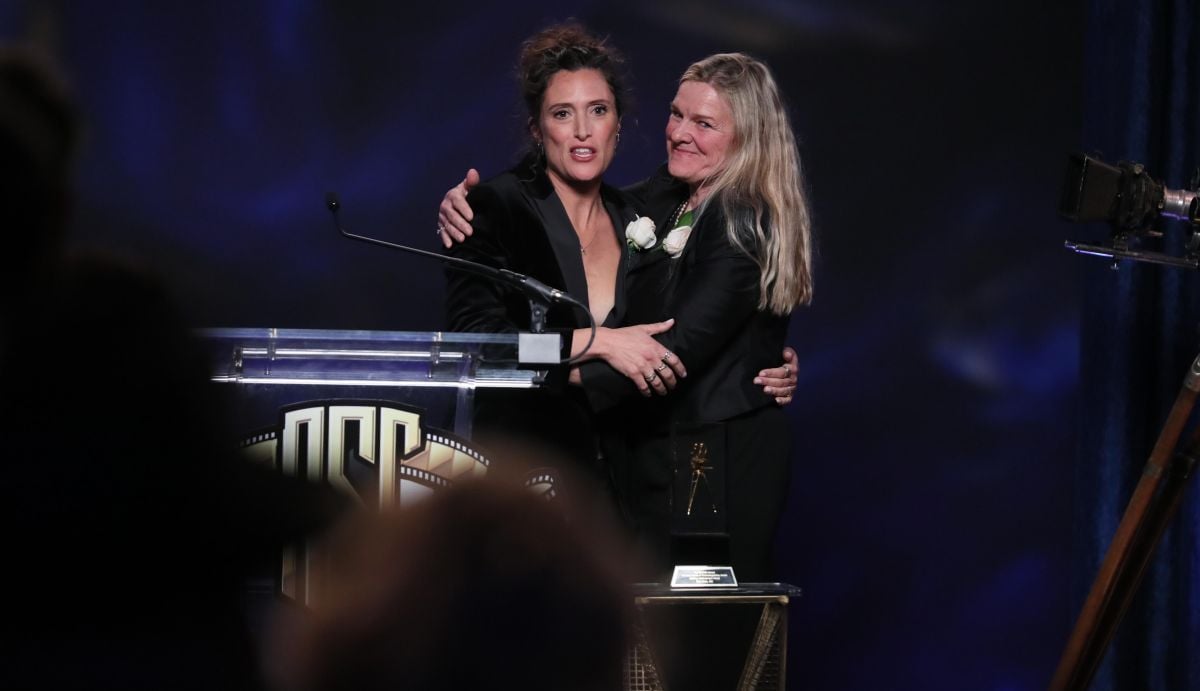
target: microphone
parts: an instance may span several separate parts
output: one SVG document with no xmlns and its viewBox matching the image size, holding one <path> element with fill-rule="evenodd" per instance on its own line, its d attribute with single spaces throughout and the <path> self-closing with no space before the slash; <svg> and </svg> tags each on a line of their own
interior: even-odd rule
<svg viewBox="0 0 1200 691">
<path fill-rule="evenodd" d="M 476 274 L 517 289 L 529 298 L 531 313 L 531 331 L 536 335 L 544 334 L 546 314 L 551 303 L 560 303 L 575 306 L 586 314 L 590 323 L 591 335 L 583 350 L 576 356 L 563 361 L 559 358 L 557 344 L 553 349 L 551 358 L 546 342 L 537 343 L 522 333 L 521 361 L 534 364 L 571 364 L 581 359 L 594 342 L 596 331 L 595 320 L 587 306 L 564 291 L 549 286 L 531 277 L 506 269 L 499 269 L 480 263 L 348 232 L 343 227 L 340 221 L 340 200 L 336 192 L 327 192 L 325 200 L 338 231 L 342 236 L 359 241 L 434 259 L 454 269 Z M 526 359 L 525 354 L 529 354 L 531 359 Z"/>
</svg>

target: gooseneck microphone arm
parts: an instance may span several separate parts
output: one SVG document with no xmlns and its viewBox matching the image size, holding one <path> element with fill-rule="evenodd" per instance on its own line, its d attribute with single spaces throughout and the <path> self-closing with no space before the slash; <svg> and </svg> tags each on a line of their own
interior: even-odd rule
<svg viewBox="0 0 1200 691">
<path fill-rule="evenodd" d="M 549 286 L 531 277 L 510 270 L 497 268 L 459 258 L 348 232 L 343 227 L 340 221 L 340 200 L 336 193 L 329 191 L 326 195 L 326 205 L 332 215 L 338 231 L 341 235 L 350 239 L 426 257 L 436 260 L 454 269 L 483 276 L 493 281 L 513 287 L 525 294 L 529 300 L 531 312 L 530 330 L 534 333 L 544 333 L 546 314 L 551 303 L 563 303 L 572 305 L 582 310 L 588 317 L 591 333 L 588 342 L 578 355 L 565 360 L 561 364 L 572 364 L 582 359 L 593 343 L 596 335 L 596 324 L 588 307 L 567 293 Z"/>
</svg>

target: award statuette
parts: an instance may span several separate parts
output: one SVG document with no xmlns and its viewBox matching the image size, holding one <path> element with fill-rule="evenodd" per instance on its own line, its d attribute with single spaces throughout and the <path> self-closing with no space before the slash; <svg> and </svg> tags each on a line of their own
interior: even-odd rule
<svg viewBox="0 0 1200 691">
<path fill-rule="evenodd" d="M 691 472 L 691 480 L 686 511 L 686 516 L 691 516 L 695 505 L 696 493 L 702 486 L 708 498 L 711 512 L 715 514 L 719 512 L 712 496 L 712 489 L 708 482 L 707 471 L 712 470 L 713 466 L 708 463 L 708 449 L 704 442 L 695 442 L 692 447 L 690 462 Z"/>
<path fill-rule="evenodd" d="M 671 513 L 671 555 L 673 565 L 719 565 L 715 566 L 688 566 L 692 569 L 708 570 L 702 573 L 689 571 L 683 580 L 692 584 L 683 587 L 712 587 L 737 586 L 731 568 L 725 565 L 730 563 L 726 494 L 726 443 L 724 425 L 718 423 L 697 425 L 674 425 L 671 440 L 674 473 Z M 725 574 L 718 576 L 711 570 L 720 568 Z"/>
</svg>

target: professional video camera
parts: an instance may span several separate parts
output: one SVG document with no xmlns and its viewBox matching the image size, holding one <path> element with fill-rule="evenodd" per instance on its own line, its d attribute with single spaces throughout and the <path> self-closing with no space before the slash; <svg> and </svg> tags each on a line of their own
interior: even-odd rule
<svg viewBox="0 0 1200 691">
<path fill-rule="evenodd" d="M 1200 267 L 1200 170 L 1191 182 L 1191 190 L 1173 190 L 1152 179 L 1142 164 L 1125 162 L 1113 166 L 1083 154 L 1073 154 L 1069 159 L 1060 208 L 1061 215 L 1074 222 L 1107 221 L 1113 228 L 1110 245 L 1093 245 L 1066 241 L 1066 247 L 1078 253 L 1111 258 L 1115 261 L 1122 258 L 1193 269 Z M 1183 247 L 1183 256 L 1175 256 L 1161 251 L 1144 249 L 1145 245 L 1161 241 L 1162 233 L 1152 227 L 1158 216 L 1190 221 L 1191 228 Z"/>
</svg>

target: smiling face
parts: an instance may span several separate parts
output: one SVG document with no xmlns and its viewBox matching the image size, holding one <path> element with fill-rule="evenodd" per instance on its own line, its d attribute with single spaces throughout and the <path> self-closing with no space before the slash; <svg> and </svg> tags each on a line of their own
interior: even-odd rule
<svg viewBox="0 0 1200 691">
<path fill-rule="evenodd" d="M 612 91 L 602 73 L 595 69 L 582 69 L 573 71 L 559 71 L 550 78 L 542 102 L 542 108 L 533 134 L 544 145 L 548 175 L 555 181 L 576 187 L 598 184 L 614 155 L 619 124 Z"/>
<path fill-rule="evenodd" d="M 734 122 L 732 112 L 725 98 L 708 83 L 696 81 L 684 81 L 680 85 L 671 106 L 666 132 L 668 161 L 668 170 L 672 176 L 687 183 L 694 192 L 705 180 L 722 171 L 734 140 Z"/>
</svg>

